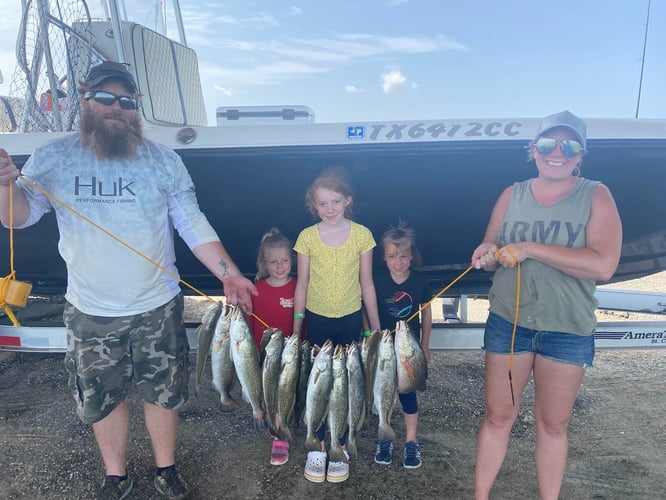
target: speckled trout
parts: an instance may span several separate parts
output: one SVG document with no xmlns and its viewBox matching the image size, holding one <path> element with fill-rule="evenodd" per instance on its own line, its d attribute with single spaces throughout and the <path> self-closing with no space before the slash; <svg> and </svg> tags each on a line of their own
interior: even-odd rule
<svg viewBox="0 0 666 500">
<path fill-rule="evenodd" d="M 388 330 L 382 330 L 378 351 L 378 357 L 373 389 L 374 393 L 374 401 L 379 413 L 378 440 L 395 440 L 396 436 L 392 428 L 390 423 L 397 391 L 397 360 L 395 351 L 393 334 Z"/>
<path fill-rule="evenodd" d="M 348 424 L 349 432 L 347 442 L 347 450 L 351 457 L 357 457 L 356 433 L 360 430 L 363 424 L 365 413 L 365 378 L 359 349 L 356 343 L 352 343 L 347 348 L 347 359 L 346 364 L 348 380 Z"/>
<path fill-rule="evenodd" d="M 231 357 L 231 348 L 230 329 L 232 308 L 226 305 L 216 324 L 212 342 L 211 355 L 211 359 L 212 379 L 214 387 L 220 395 L 221 404 L 224 410 L 232 410 L 239 407 L 238 403 L 229 395 L 235 378 L 235 371 L 233 361 Z"/>
<path fill-rule="evenodd" d="M 314 360 L 308 381 L 306 400 L 305 419 L 307 430 L 305 445 L 306 451 L 320 451 L 321 447 L 319 439 L 317 437 L 316 432 L 321 425 L 328 412 L 328 402 L 333 380 L 331 366 L 333 345 L 331 341 L 327 340 L 318 352 Z"/>
<path fill-rule="evenodd" d="M 205 368 L 207 359 L 211 351 L 212 340 L 214 335 L 215 327 L 222 311 L 222 302 L 216 301 L 207 308 L 202 316 L 201 324 L 197 328 L 197 353 L 195 377 L 195 395 L 199 398 L 199 389 Z"/>
<path fill-rule="evenodd" d="M 398 393 L 403 394 L 412 392 L 416 390 L 422 391 L 426 389 L 427 366 L 425 355 L 420 344 L 415 335 L 413 335 L 405 321 L 398 321 L 396 325 L 395 340 L 395 348 L 397 359 L 397 387 Z"/>
<path fill-rule="evenodd" d="M 262 405 L 262 388 L 261 369 L 259 363 L 259 355 L 244 314 L 240 307 L 233 306 L 234 310 L 231 314 L 230 334 L 231 342 L 231 355 L 237 376 L 242 388 L 244 399 L 249 402 L 252 407 L 254 426 L 258 429 L 266 427 L 265 415 Z"/>
<path fill-rule="evenodd" d="M 281 359 L 281 366 L 278 385 L 278 416 L 277 429 L 278 437 L 284 440 L 293 441 L 293 439 L 289 424 L 293 414 L 296 396 L 297 386 L 299 376 L 300 354 L 300 340 L 298 335 L 292 335 L 284 341 Z"/>
<path fill-rule="evenodd" d="M 346 352 L 345 347 L 339 344 L 335 348 L 331 363 L 332 371 L 332 386 L 329 398 L 328 411 L 328 418 L 327 422 L 330 430 L 331 438 L 331 442 L 329 456 L 330 461 L 335 462 L 349 462 L 341 446 L 340 440 L 347 430 L 348 424 L 348 410 L 349 406 L 348 391 L 348 379 L 346 365 Z"/>
<path fill-rule="evenodd" d="M 272 435 L 277 437 L 276 430 L 277 424 L 278 402 L 278 383 L 280 374 L 281 362 L 281 358 L 283 347 L 283 332 L 279 329 L 271 329 L 272 332 L 270 338 L 265 347 L 265 354 L 262 366 L 262 383 L 264 407 L 266 411 L 269 431 Z"/>
</svg>

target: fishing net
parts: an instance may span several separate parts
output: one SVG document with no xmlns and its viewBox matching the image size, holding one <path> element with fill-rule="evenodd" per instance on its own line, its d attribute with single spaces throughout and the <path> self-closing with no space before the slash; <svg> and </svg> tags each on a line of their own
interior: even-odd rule
<svg viewBox="0 0 666 500">
<path fill-rule="evenodd" d="M 11 132 L 32 132 L 71 131 L 77 129 L 79 110 L 77 84 L 80 78 L 86 74 L 91 65 L 101 62 L 101 58 L 94 53 L 91 34 L 88 30 L 91 20 L 87 3 L 82 0 L 27 0 L 18 33 L 16 51 L 17 65 L 10 86 L 10 94 L 0 102 L 0 131 Z"/>
</svg>

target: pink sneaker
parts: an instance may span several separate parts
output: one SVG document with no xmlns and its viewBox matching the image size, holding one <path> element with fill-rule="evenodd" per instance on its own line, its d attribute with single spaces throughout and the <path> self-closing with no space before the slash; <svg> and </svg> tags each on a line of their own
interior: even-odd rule
<svg viewBox="0 0 666 500">
<path fill-rule="evenodd" d="M 285 440 L 273 439 L 270 461 L 270 465 L 281 465 L 287 463 L 289 456 L 289 442 Z"/>
</svg>

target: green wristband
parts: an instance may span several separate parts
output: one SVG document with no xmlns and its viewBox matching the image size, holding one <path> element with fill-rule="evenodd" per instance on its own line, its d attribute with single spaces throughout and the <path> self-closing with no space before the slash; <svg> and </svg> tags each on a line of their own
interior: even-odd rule
<svg viewBox="0 0 666 500">
<path fill-rule="evenodd" d="M 305 314 L 303 313 L 294 313 L 294 318 L 297 319 L 303 319 L 305 318 Z"/>
<path fill-rule="evenodd" d="M 365 331 L 364 331 L 362 335 L 366 337 L 370 336 L 372 332 L 371 330 L 367 330 Z"/>
</svg>

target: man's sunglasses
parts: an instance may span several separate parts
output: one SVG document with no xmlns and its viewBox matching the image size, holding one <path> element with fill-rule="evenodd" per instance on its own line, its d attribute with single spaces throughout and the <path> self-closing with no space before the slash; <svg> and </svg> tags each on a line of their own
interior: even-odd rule
<svg viewBox="0 0 666 500">
<path fill-rule="evenodd" d="M 540 137 L 534 144 L 536 150 L 539 154 L 546 155 L 554 151 L 558 145 L 559 145 L 563 155 L 568 158 L 573 158 L 582 153 L 584 149 L 581 143 L 575 140 L 565 139 L 566 140 L 561 140 L 545 137 Z"/>
<path fill-rule="evenodd" d="M 136 98 L 128 96 L 119 96 L 106 91 L 89 91 L 84 93 L 84 99 L 87 100 L 93 99 L 97 103 L 107 106 L 112 106 L 117 100 L 122 110 L 137 110 L 139 106 L 138 101 Z"/>
</svg>

